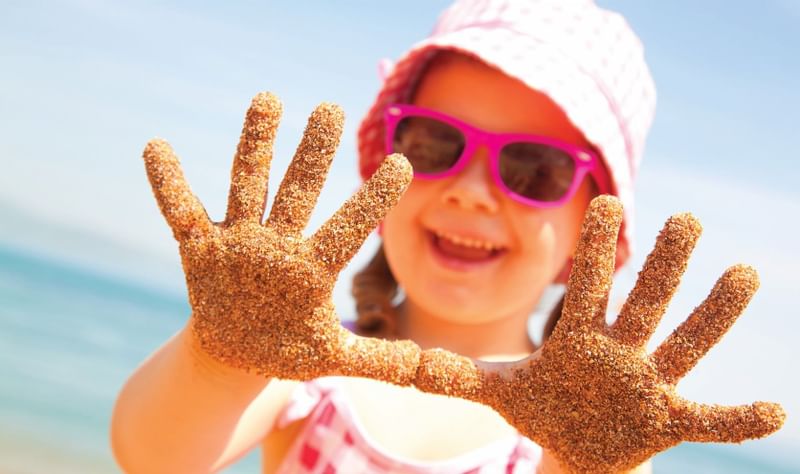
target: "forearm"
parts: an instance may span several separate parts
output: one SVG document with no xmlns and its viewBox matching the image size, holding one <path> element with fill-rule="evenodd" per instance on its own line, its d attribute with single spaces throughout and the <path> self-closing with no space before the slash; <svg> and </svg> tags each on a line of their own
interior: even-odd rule
<svg viewBox="0 0 800 474">
<path fill-rule="evenodd" d="M 561 465 L 555 456 L 548 449 L 543 449 L 542 459 L 537 469 L 536 474 L 564 474 L 568 473 Z M 629 471 L 624 471 L 620 474 L 652 474 L 652 466 L 650 461 L 646 461 L 646 462 Z"/>
<path fill-rule="evenodd" d="M 119 394 L 112 417 L 111 436 L 112 447 L 117 461 L 126 472 L 208 472 L 218 469 L 240 455 L 261 438 L 271 426 L 278 408 L 268 406 L 272 401 L 266 378 L 232 370 L 217 363 L 197 350 L 188 327 L 169 340 L 140 366 L 129 379 Z"/>
</svg>

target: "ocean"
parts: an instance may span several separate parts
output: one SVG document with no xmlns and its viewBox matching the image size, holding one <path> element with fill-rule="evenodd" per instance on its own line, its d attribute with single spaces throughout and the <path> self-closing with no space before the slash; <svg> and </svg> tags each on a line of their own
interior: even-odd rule
<svg viewBox="0 0 800 474">
<path fill-rule="evenodd" d="M 119 471 L 111 455 L 108 438 L 109 419 L 116 394 L 128 376 L 145 357 L 185 323 L 189 310 L 185 295 L 152 288 L 140 282 L 88 269 L 18 248 L 0 245 L 0 473 L 106 473 Z M 800 472 L 800 466 L 779 465 L 768 455 L 748 450 L 742 446 L 683 444 L 656 457 L 654 463 L 655 473 L 779 473 Z M 224 472 L 231 473 L 254 473 L 259 471 L 259 453 L 254 451 Z"/>
</svg>

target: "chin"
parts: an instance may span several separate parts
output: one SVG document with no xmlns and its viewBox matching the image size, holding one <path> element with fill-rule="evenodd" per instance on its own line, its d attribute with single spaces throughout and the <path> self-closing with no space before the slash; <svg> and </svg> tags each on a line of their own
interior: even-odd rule
<svg viewBox="0 0 800 474">
<path fill-rule="evenodd" d="M 433 315 L 442 320 L 460 324 L 481 324 L 489 322 L 498 314 L 498 306 L 483 298 L 472 289 L 463 286 L 446 288 L 439 287 L 435 290 L 431 291 L 429 286 L 427 291 L 413 300 L 415 305 L 419 307 L 429 314 Z"/>
</svg>

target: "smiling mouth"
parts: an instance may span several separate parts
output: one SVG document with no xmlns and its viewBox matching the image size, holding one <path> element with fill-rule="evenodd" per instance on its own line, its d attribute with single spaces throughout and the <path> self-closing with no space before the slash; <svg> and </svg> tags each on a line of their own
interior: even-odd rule
<svg viewBox="0 0 800 474">
<path fill-rule="evenodd" d="M 456 263 L 473 264 L 486 263 L 495 260 L 506 252 L 507 248 L 491 242 L 475 239 L 465 237 L 438 231 L 429 231 L 434 249 L 438 256 L 448 261 L 448 263 Z"/>
</svg>

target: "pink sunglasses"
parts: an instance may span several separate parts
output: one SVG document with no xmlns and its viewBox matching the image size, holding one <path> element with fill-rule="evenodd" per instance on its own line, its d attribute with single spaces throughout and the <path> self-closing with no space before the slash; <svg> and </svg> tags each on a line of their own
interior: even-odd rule
<svg viewBox="0 0 800 474">
<path fill-rule="evenodd" d="M 548 137 L 528 134 L 498 134 L 482 130 L 439 112 L 406 104 L 392 104 L 385 109 L 386 139 L 386 154 L 402 152 L 413 166 L 415 178 L 436 179 L 454 175 L 464 168 L 479 146 L 486 144 L 489 151 L 491 173 L 496 184 L 514 200 L 530 206 L 542 208 L 558 207 L 569 201 L 587 173 L 592 176 L 601 193 L 609 193 L 610 187 L 602 163 L 593 151 Z"/>
</svg>

